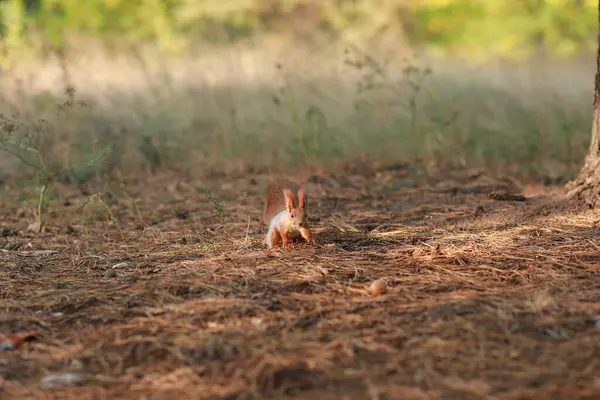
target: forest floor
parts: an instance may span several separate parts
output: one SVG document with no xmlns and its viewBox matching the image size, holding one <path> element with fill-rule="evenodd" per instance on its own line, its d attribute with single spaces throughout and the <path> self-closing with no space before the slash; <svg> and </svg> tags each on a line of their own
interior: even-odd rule
<svg viewBox="0 0 600 400">
<path fill-rule="evenodd" d="M 102 197 L 115 220 L 95 198 L 83 207 L 89 192 L 61 186 L 44 234 L 32 234 L 22 230 L 32 221 L 30 213 L 16 205 L 3 210 L 0 221 L 0 333 L 5 334 L 0 355 L 0 396 L 4 399 L 259 399 L 565 399 L 598 398 L 600 391 L 600 232 L 597 213 L 555 206 L 550 197 L 562 188 L 520 183 L 481 172 L 467 171 L 420 177 L 401 166 L 373 169 L 354 167 L 336 175 L 313 177 L 305 186 L 309 195 L 311 224 L 318 246 L 296 245 L 292 250 L 267 250 L 263 244 L 264 227 L 259 225 L 266 175 L 208 175 L 204 180 L 188 180 L 167 175 L 128 185 L 129 197 Z M 527 201 L 496 201 L 488 195 L 497 190 L 520 191 Z M 386 293 L 372 294 L 368 285 L 381 278 L 388 284 Z M 200 190 L 208 186 L 217 200 L 213 205 Z"/>
</svg>

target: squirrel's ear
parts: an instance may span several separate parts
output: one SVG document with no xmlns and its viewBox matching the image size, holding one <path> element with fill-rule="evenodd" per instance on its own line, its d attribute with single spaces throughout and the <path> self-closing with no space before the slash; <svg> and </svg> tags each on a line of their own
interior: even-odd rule
<svg viewBox="0 0 600 400">
<path fill-rule="evenodd" d="M 305 207 L 305 193 L 303 189 L 301 188 L 300 188 L 297 193 L 298 193 L 298 197 L 299 203 L 298 207 L 302 209 L 306 208 Z"/>
<path fill-rule="evenodd" d="M 285 200 L 285 204 L 288 211 L 289 212 L 291 212 L 293 208 L 295 208 L 294 200 L 292 191 L 289 189 L 285 189 L 284 188 L 283 193 Z"/>
</svg>

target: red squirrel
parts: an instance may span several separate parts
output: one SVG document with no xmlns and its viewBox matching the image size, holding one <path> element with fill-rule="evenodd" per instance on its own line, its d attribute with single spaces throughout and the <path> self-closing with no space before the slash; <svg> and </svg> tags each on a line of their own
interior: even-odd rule
<svg viewBox="0 0 600 400">
<path fill-rule="evenodd" d="M 267 187 L 265 203 L 263 215 L 263 220 L 269 227 L 268 231 L 265 238 L 265 242 L 269 248 L 275 247 L 281 242 L 284 248 L 292 247 L 289 241 L 302 238 L 312 245 L 316 245 L 306 220 L 307 202 L 305 191 L 297 182 L 282 178 L 272 181 Z"/>
</svg>

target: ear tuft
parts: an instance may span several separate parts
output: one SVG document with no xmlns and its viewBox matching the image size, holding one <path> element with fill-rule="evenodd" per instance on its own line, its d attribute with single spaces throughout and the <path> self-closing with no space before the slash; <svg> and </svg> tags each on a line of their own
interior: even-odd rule
<svg viewBox="0 0 600 400">
<path fill-rule="evenodd" d="M 297 193 L 298 193 L 298 199 L 299 203 L 298 207 L 302 209 L 306 208 L 305 207 L 305 193 L 303 188 L 300 188 Z"/>
<path fill-rule="evenodd" d="M 294 207 L 295 209 L 294 199 L 293 194 L 291 190 L 287 188 L 283 190 L 283 194 L 285 199 L 285 204 L 288 211 L 289 212 L 291 212 Z"/>
</svg>

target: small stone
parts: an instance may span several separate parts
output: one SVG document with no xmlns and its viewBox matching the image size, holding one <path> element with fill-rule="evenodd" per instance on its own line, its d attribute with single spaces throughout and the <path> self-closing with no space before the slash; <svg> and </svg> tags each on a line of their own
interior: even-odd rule
<svg viewBox="0 0 600 400">
<path fill-rule="evenodd" d="M 58 251 L 54 250 L 36 250 L 38 251 L 33 251 L 31 254 L 35 256 L 44 256 L 58 254 Z"/>
<path fill-rule="evenodd" d="M 62 387 L 66 386 L 70 386 L 79 384 L 85 381 L 85 376 L 81 374 L 77 373 L 61 373 L 57 374 L 51 374 L 44 377 L 41 382 L 40 386 L 46 389 Z"/>
</svg>

